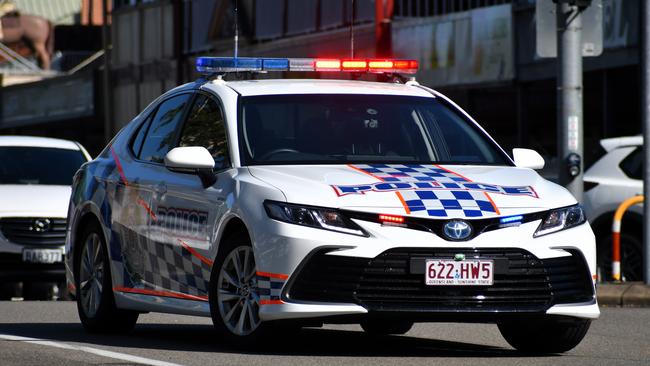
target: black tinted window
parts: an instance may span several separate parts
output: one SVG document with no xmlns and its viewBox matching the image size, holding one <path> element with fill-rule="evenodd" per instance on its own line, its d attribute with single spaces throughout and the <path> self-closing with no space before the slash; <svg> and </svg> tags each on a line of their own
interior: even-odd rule
<svg viewBox="0 0 650 366">
<path fill-rule="evenodd" d="M 642 178 L 643 151 L 641 148 L 638 148 L 631 153 L 620 163 L 620 167 L 623 171 L 629 178 L 641 180 Z"/>
<path fill-rule="evenodd" d="M 214 159 L 217 167 L 222 167 L 228 162 L 228 150 L 225 127 L 222 113 L 218 103 L 206 96 L 202 95 L 198 95 L 185 123 L 180 139 L 179 146 L 200 146 L 204 147 L 210 152 Z"/>
<path fill-rule="evenodd" d="M 20 147 L 0 147 L 0 184 L 29 184 L 52 185 L 71 185 L 73 175 L 86 160 L 84 156 L 80 151 L 52 148 Z"/>
<path fill-rule="evenodd" d="M 378 163 L 429 163 L 510 165 L 509 161 L 503 152 L 477 127 L 453 108 L 434 98 L 369 95 L 283 95 L 243 97 L 241 145 L 245 164 L 287 164 Z"/>
<path fill-rule="evenodd" d="M 160 104 L 154 116 L 144 141 L 139 157 L 139 159 L 156 162 L 163 162 L 165 156 L 171 149 L 175 143 L 176 131 L 182 115 L 189 98 L 189 94 L 184 94 L 168 99 Z"/>
<path fill-rule="evenodd" d="M 144 140 L 147 130 L 152 118 L 151 114 L 143 124 L 140 127 L 135 137 L 132 142 L 131 148 L 134 155 L 139 156 Z"/>
</svg>

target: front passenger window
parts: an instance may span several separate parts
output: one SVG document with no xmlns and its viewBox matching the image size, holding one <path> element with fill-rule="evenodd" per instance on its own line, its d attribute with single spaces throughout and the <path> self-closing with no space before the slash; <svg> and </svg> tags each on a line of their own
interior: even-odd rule
<svg viewBox="0 0 650 366">
<path fill-rule="evenodd" d="M 146 136 L 140 152 L 139 157 L 142 160 L 162 163 L 166 154 L 171 150 L 175 142 L 177 128 L 190 96 L 189 94 L 182 94 L 166 100 L 159 105 Z"/>
<path fill-rule="evenodd" d="M 194 103 L 182 131 L 179 144 L 180 147 L 193 146 L 201 146 L 206 148 L 214 158 L 215 162 L 215 168 L 220 169 L 225 168 L 229 163 L 227 139 L 223 116 L 220 106 L 213 100 L 205 95 L 199 94 Z"/>
</svg>

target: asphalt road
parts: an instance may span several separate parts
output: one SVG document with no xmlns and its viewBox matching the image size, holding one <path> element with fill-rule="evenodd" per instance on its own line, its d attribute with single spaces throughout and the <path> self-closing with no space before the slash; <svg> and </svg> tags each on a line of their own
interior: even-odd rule
<svg viewBox="0 0 650 366">
<path fill-rule="evenodd" d="M 357 325 L 328 325 L 323 328 L 308 328 L 293 336 L 250 350 L 242 350 L 219 342 L 208 318 L 155 314 L 142 315 L 134 331 L 127 335 L 93 335 L 85 333 L 78 320 L 75 303 L 71 302 L 0 302 L 0 365 L 119 365 L 144 364 L 165 366 L 178 365 L 332 365 L 499 365 L 650 365 L 650 308 L 603 308 L 600 320 L 594 322 L 585 340 L 575 349 L 565 354 L 542 357 L 526 357 L 513 350 L 501 337 L 496 326 L 480 324 L 417 324 L 407 335 L 376 338 L 367 337 Z"/>
</svg>

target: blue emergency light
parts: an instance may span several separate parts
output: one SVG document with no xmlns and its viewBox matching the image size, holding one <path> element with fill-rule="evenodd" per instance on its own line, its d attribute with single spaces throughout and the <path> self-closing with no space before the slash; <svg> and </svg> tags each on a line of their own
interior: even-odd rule
<svg viewBox="0 0 650 366">
<path fill-rule="evenodd" d="M 523 219 L 523 215 L 515 215 L 513 216 L 502 217 L 500 220 L 501 225 L 502 224 L 505 224 L 517 222 L 521 222 Z"/>
<path fill-rule="evenodd" d="M 295 71 L 330 72 L 352 72 L 385 73 L 416 74 L 418 67 L 418 62 L 414 60 L 372 59 L 326 59 L 304 58 L 279 58 L 219 57 L 199 57 L 196 61 L 196 70 L 202 73 L 207 74 L 237 72 Z"/>
</svg>

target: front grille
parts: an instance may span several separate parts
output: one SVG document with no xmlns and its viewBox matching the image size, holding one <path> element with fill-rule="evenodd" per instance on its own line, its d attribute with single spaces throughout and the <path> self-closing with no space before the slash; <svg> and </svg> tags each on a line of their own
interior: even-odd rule
<svg viewBox="0 0 650 366">
<path fill-rule="evenodd" d="M 29 246 L 60 246 L 65 244 L 66 230 L 66 219 L 62 218 L 2 218 L 0 221 L 0 230 L 5 238 L 14 243 Z M 40 220 L 40 227 L 36 222 Z"/>
<path fill-rule="evenodd" d="M 540 260 L 525 250 L 504 248 L 495 249 L 401 248 L 389 250 L 372 259 L 326 255 L 326 251 L 319 252 L 312 256 L 300 272 L 288 291 L 288 298 L 306 301 L 356 303 L 374 311 L 411 311 L 415 312 L 452 311 L 543 311 L 554 304 L 589 301 L 593 299 L 591 277 L 582 256 L 577 252 L 568 257 Z M 468 258 L 493 259 L 495 264 L 494 282 L 492 286 L 425 286 L 423 273 L 411 273 L 411 261 L 421 259 L 424 268 L 424 258 L 443 258 L 452 259 L 456 253 L 463 253 Z"/>
</svg>

